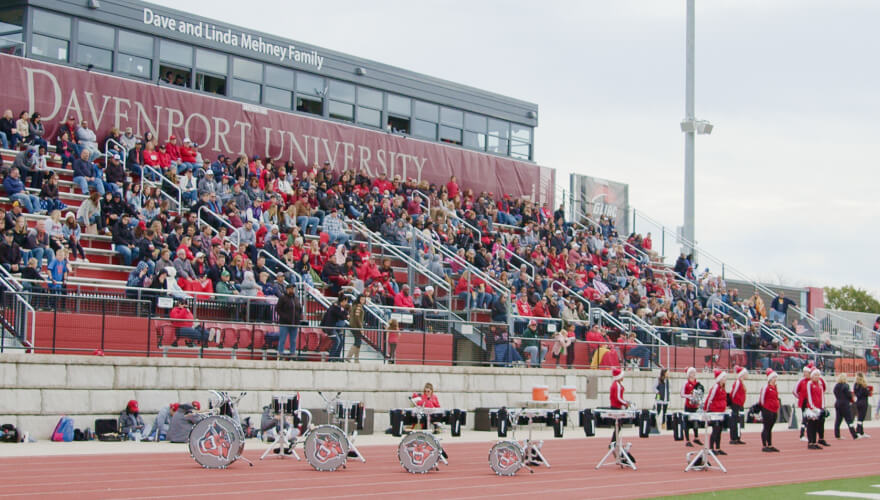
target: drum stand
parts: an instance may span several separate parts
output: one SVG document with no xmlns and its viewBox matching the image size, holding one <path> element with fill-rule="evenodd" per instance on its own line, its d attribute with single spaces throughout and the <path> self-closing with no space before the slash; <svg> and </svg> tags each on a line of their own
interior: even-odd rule
<svg viewBox="0 0 880 500">
<path fill-rule="evenodd" d="M 689 463 L 684 471 L 697 470 L 708 470 L 719 469 L 725 473 L 727 472 L 726 468 L 709 447 L 709 443 L 710 439 L 705 439 L 702 448 L 699 452 L 690 452 L 686 454 L 686 459 Z M 700 413 L 700 420 L 707 423 L 707 430 L 708 432 L 709 422 L 704 413 Z"/>
<path fill-rule="evenodd" d="M 267 448 L 261 456 L 260 460 L 264 459 L 275 450 L 280 458 L 284 458 L 286 454 L 286 450 L 290 450 L 290 452 L 298 461 L 301 460 L 295 449 L 297 441 L 295 435 L 291 440 L 291 434 L 295 432 L 296 428 L 292 422 L 288 429 L 284 428 L 286 421 L 284 411 L 284 405 L 282 405 L 279 415 L 280 424 L 276 437 L 272 444 Z M 295 410 L 294 413 L 306 414 L 310 423 L 312 421 L 311 414 L 308 410 Z"/>
<path fill-rule="evenodd" d="M 638 469 L 633 462 L 628 453 L 631 443 L 624 444 L 622 440 L 620 420 L 629 416 L 625 415 L 611 414 L 605 418 L 612 418 L 615 422 L 615 433 L 616 439 L 611 445 L 608 451 L 596 466 L 596 470 L 605 465 L 618 465 L 622 468 L 630 467 L 633 471 Z M 616 458 L 613 463 L 606 463 L 612 455 Z"/>
<path fill-rule="evenodd" d="M 354 444 L 354 440 L 357 436 L 357 429 L 351 434 L 349 434 L 348 428 L 351 417 L 350 413 L 351 401 L 345 401 L 343 407 L 343 415 L 337 415 L 337 419 L 343 420 L 343 431 L 349 444 L 349 453 L 352 453 L 364 463 L 367 461 Z M 331 415 L 335 415 L 337 403 L 342 402 L 339 398 L 342 392 L 337 392 L 333 398 L 329 399 L 323 395 L 321 391 L 318 391 L 319 396 L 325 401 L 328 424 L 332 425 L 332 419 Z"/>
<path fill-rule="evenodd" d="M 528 438 L 522 442 L 523 446 L 525 467 L 532 473 L 535 472 L 528 466 L 536 459 L 543 463 L 548 469 L 552 466 L 541 451 L 544 442 L 543 440 L 535 441 L 532 439 L 533 425 L 533 415 L 527 413 L 528 423 Z M 512 430 L 515 439 L 515 425 Z"/>
</svg>

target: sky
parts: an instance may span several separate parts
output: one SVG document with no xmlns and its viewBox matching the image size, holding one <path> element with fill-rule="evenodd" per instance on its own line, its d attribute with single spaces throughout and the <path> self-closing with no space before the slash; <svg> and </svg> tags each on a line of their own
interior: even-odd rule
<svg viewBox="0 0 880 500">
<path fill-rule="evenodd" d="M 698 0 L 696 10 L 696 116 L 716 125 L 711 135 L 696 138 L 696 241 L 700 247 L 751 278 L 799 286 L 837 286 L 852 284 L 880 295 L 880 268 L 873 260 L 880 244 L 878 192 L 880 68 L 875 59 L 880 50 L 880 2 L 792 0 Z M 153 1 L 165 6 L 533 102 L 539 104 L 539 125 L 535 133 L 535 162 L 556 169 L 558 189 L 567 188 L 569 172 L 600 177 L 630 184 L 630 205 L 673 231 L 683 220 L 684 139 L 678 124 L 684 116 L 685 0 L 543 1 L 504 0 L 460 1 L 323 0 L 319 2 L 251 0 L 247 2 L 224 0 Z M 634 223 L 637 232 L 653 231 L 655 243 L 660 239 L 657 227 L 639 216 Z M 667 254 L 679 252 L 671 236 L 667 238 Z M 700 266 L 719 267 L 704 257 Z"/>
</svg>

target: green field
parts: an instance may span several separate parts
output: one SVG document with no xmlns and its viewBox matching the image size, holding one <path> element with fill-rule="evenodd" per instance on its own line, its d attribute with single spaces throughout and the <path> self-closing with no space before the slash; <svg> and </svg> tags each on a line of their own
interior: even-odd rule
<svg viewBox="0 0 880 500">
<path fill-rule="evenodd" d="M 866 476 L 868 477 L 820 481 L 776 486 L 727 490 L 686 495 L 658 497 L 664 499 L 727 499 L 736 500 L 747 499 L 751 500 L 770 499 L 775 500 L 799 498 L 804 499 L 859 498 L 858 496 L 824 496 L 805 495 L 809 492 L 832 490 L 865 494 L 862 498 L 880 498 L 880 488 L 872 486 L 880 484 L 880 476 Z"/>
</svg>

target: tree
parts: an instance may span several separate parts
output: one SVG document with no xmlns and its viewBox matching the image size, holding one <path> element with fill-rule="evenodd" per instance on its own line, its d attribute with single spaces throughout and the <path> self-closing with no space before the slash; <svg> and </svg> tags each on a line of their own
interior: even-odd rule
<svg viewBox="0 0 880 500">
<path fill-rule="evenodd" d="M 850 285 L 839 288 L 829 287 L 825 287 L 825 300 L 827 308 L 858 312 L 880 314 L 880 302 L 868 292 Z"/>
</svg>

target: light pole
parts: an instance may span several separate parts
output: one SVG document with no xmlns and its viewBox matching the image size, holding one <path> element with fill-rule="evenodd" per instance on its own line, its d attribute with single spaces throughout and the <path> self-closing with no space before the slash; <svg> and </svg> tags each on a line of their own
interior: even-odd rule
<svg viewBox="0 0 880 500">
<path fill-rule="evenodd" d="M 713 128 L 712 124 L 707 121 L 696 120 L 694 103 L 695 77 L 695 0 L 687 0 L 686 53 L 686 115 L 680 126 L 685 135 L 685 174 L 684 197 L 684 219 L 682 233 L 682 247 L 685 254 L 690 254 L 694 253 L 695 235 L 695 170 L 694 166 L 695 134 L 710 134 Z"/>
</svg>

